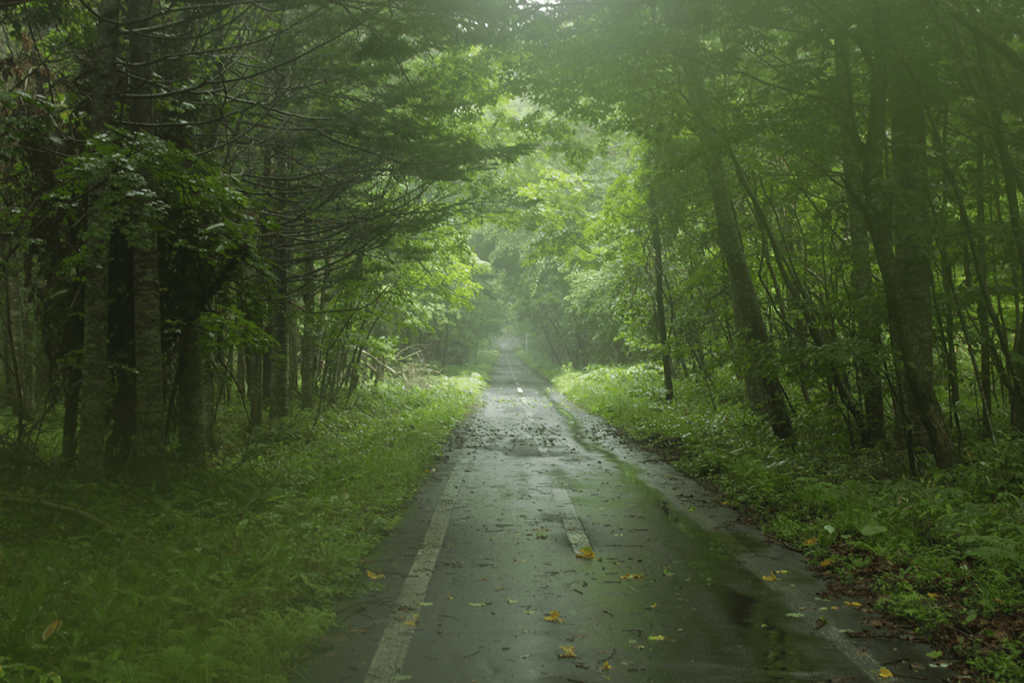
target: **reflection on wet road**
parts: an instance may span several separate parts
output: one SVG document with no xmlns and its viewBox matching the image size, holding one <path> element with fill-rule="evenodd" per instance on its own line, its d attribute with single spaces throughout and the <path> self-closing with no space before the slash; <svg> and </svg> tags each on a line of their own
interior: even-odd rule
<svg viewBox="0 0 1024 683">
<path fill-rule="evenodd" d="M 380 591 L 353 605 L 340 632 L 324 654 L 307 664 L 303 681 L 409 681 L 432 683 L 511 681 L 653 681 L 657 682 L 866 681 L 877 661 L 821 628 L 820 616 L 837 614 L 836 605 L 813 598 L 818 587 L 793 554 L 768 545 L 753 532 L 724 532 L 713 508 L 695 505 L 707 492 L 669 469 L 644 465 L 643 456 L 620 443 L 597 420 L 572 409 L 545 390 L 546 384 L 510 354 L 503 354 L 481 408 L 456 432 L 437 473 L 414 503 L 405 520 L 367 567 L 386 577 L 373 585 Z"/>
</svg>

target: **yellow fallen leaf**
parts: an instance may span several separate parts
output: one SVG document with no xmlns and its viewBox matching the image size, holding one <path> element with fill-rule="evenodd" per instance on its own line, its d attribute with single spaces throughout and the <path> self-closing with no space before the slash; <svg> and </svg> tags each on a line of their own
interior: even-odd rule
<svg viewBox="0 0 1024 683">
<path fill-rule="evenodd" d="M 763 574 L 762 579 L 765 581 L 777 581 L 779 580 L 777 576 L 776 577 L 775 572 L 772 572 L 770 576 L 764 576 Z"/>
<path fill-rule="evenodd" d="M 560 618 L 560 614 L 558 610 L 552 610 L 549 615 L 544 617 L 544 621 L 555 622 L 564 622 L 564 620 Z"/>
<path fill-rule="evenodd" d="M 652 609 L 652 610 L 657 608 L 657 603 L 654 603 L 650 605 L 648 609 Z"/>
<path fill-rule="evenodd" d="M 374 573 L 373 571 L 367 570 L 366 575 L 372 580 L 377 580 L 385 578 L 385 575 L 381 574 Z"/>
<path fill-rule="evenodd" d="M 826 567 L 830 566 L 833 562 L 833 558 L 827 558 L 823 560 L 822 560 L 820 564 L 821 567 Z"/>
<path fill-rule="evenodd" d="M 560 658 L 577 658 L 578 656 L 575 652 L 574 646 L 569 646 L 561 645 L 560 648 L 564 651 L 557 656 Z"/>
<path fill-rule="evenodd" d="M 844 601 L 844 604 L 848 606 L 859 607 L 861 607 L 861 603 L 858 602 L 854 602 Z"/>
<path fill-rule="evenodd" d="M 927 596 L 930 598 L 935 599 L 939 597 L 940 597 L 940 595 L 936 593 L 927 593 Z"/>
<path fill-rule="evenodd" d="M 576 555 L 577 558 L 590 560 L 595 558 L 595 555 L 593 549 L 589 547 L 582 547 Z"/>
<path fill-rule="evenodd" d="M 606 661 L 603 665 L 602 664 L 601 670 L 605 671 L 609 671 L 613 669 L 609 662 Z"/>
<path fill-rule="evenodd" d="M 649 635 L 648 640 L 655 641 L 664 641 L 665 637 L 661 635 L 657 635 L 655 636 L 650 636 Z"/>
<path fill-rule="evenodd" d="M 62 624 L 62 621 L 58 618 L 53 621 L 44 631 L 42 635 L 42 640 L 44 642 L 57 632 Z"/>
<path fill-rule="evenodd" d="M 624 575 L 620 575 L 620 579 L 630 579 L 637 580 L 643 578 L 643 574 L 626 574 Z"/>
<path fill-rule="evenodd" d="M 807 539 L 802 543 L 806 546 L 809 546 L 814 545 L 818 542 L 816 537 L 812 537 L 812 538 Z"/>
<path fill-rule="evenodd" d="M 890 678 L 894 676 L 886 667 L 882 667 L 879 672 L 879 676 L 882 678 Z"/>
</svg>

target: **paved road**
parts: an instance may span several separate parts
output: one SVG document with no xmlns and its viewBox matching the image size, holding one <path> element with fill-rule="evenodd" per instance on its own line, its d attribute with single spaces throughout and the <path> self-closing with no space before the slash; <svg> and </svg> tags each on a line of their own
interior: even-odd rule
<svg viewBox="0 0 1024 683">
<path fill-rule="evenodd" d="M 814 597 L 824 586 L 811 575 L 799 555 L 769 543 L 694 482 L 618 440 L 602 422 L 571 407 L 513 355 L 503 353 L 481 408 L 458 429 L 438 468 L 396 530 L 365 567 L 381 578 L 366 581 L 373 590 L 344 609 L 342 626 L 306 664 L 296 681 L 319 683 L 410 680 L 416 683 L 488 683 L 498 681 L 651 681 L 655 682 L 878 681 L 880 667 L 920 680 L 939 680 L 940 672 L 928 668 L 927 647 L 879 638 L 850 640 L 840 629 L 863 630 L 858 607 Z"/>
</svg>

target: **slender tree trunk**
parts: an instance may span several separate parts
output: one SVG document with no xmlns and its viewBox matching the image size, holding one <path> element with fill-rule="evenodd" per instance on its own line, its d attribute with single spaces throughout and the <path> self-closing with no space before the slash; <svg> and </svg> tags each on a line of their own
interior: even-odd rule
<svg viewBox="0 0 1024 683">
<path fill-rule="evenodd" d="M 249 350 L 246 356 L 247 393 L 249 402 L 249 426 L 250 430 L 260 426 L 263 420 L 264 386 L 263 354 L 255 350 Z"/>
<path fill-rule="evenodd" d="M 666 400 L 671 402 L 674 398 L 674 384 L 672 360 L 667 331 L 666 315 L 664 297 L 664 272 L 662 239 L 660 222 L 655 216 L 652 227 L 652 239 L 654 262 L 656 322 L 662 356 L 663 376 Z"/>
<path fill-rule="evenodd" d="M 319 357 L 319 329 L 317 315 L 315 310 L 316 299 L 313 281 L 308 272 L 302 296 L 303 306 L 303 319 L 302 334 L 300 342 L 301 348 L 301 370 L 300 403 L 302 409 L 311 409 L 314 404 L 317 375 L 317 368 Z M 311 270 L 312 260 L 307 265 Z"/>
<path fill-rule="evenodd" d="M 987 438 L 994 438 L 995 434 L 992 418 L 992 379 L 991 358 L 993 350 L 990 335 L 988 310 L 989 304 L 987 282 L 987 243 L 985 238 L 975 239 L 968 232 L 968 249 L 967 262 L 971 263 L 971 253 L 977 254 L 977 266 L 975 273 L 982 295 L 986 297 L 986 301 L 978 301 L 977 311 L 980 345 L 980 368 L 979 389 L 982 413 L 983 432 Z M 977 164 L 975 186 L 975 221 L 980 224 L 985 223 L 985 192 L 984 188 L 985 156 L 983 148 L 979 145 L 977 155 Z"/>
<path fill-rule="evenodd" d="M 287 383 L 288 399 L 290 403 L 299 395 L 299 381 L 301 356 L 301 335 L 299 327 L 299 320 L 297 316 L 291 316 L 287 321 L 288 350 L 287 361 L 288 372 Z"/>
<path fill-rule="evenodd" d="M 26 370 L 28 366 L 26 348 L 24 299 L 17 276 L 12 277 L 10 269 L 4 268 L 4 275 L 4 314 L 3 318 L 6 328 L 4 336 L 7 342 L 5 368 L 7 372 L 9 401 L 17 422 L 17 437 L 19 442 L 24 438 L 25 420 L 30 418 L 29 395 L 29 383 Z"/>
<path fill-rule="evenodd" d="M 207 398 L 203 378 L 205 371 L 200 340 L 200 328 L 194 323 L 181 333 L 178 356 L 178 376 L 177 380 L 178 392 L 178 436 L 182 451 L 182 459 L 186 466 L 196 469 L 203 469 L 206 464 L 207 447 L 206 438 Z"/>
<path fill-rule="evenodd" d="M 276 292 L 271 304 L 271 334 L 276 344 L 270 355 L 269 417 L 271 421 L 278 420 L 288 415 L 288 367 L 289 345 L 288 322 L 286 311 L 288 302 L 287 273 L 284 263 L 286 252 L 282 242 L 283 238 L 279 235 L 274 237 L 275 242 L 272 271 L 275 280 Z"/>
</svg>

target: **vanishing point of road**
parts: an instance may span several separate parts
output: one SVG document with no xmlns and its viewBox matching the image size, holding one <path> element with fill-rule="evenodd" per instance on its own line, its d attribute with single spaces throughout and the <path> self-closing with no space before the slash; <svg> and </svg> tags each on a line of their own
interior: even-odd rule
<svg viewBox="0 0 1024 683">
<path fill-rule="evenodd" d="M 509 681 L 757 683 L 764 681 L 879 681 L 883 666 L 898 679 L 939 680 L 944 672 L 929 667 L 925 646 L 882 637 L 848 639 L 847 631 L 862 632 L 864 615 L 852 601 L 817 598 L 824 586 L 809 570 L 799 554 L 768 542 L 756 529 L 742 523 L 708 491 L 649 454 L 620 440 L 602 421 L 571 406 L 511 353 L 502 353 L 481 407 L 456 430 L 437 468 L 394 531 L 365 565 L 371 590 L 343 608 L 338 630 L 303 665 L 295 683 L 353 682 L 486 683 Z"/>
</svg>

